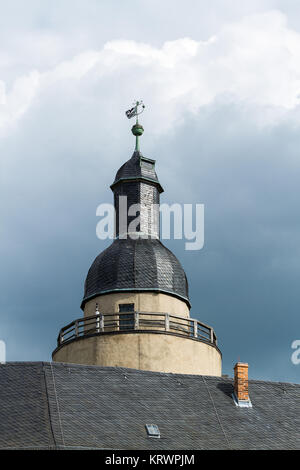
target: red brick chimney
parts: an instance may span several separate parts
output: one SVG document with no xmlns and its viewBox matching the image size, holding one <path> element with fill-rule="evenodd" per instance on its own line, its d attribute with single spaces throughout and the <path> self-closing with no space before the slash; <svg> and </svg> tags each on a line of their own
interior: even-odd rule
<svg viewBox="0 0 300 470">
<path fill-rule="evenodd" d="M 239 362 L 234 366 L 234 390 L 235 396 L 238 401 L 238 402 L 243 401 L 249 401 L 248 382 L 248 364 Z"/>
</svg>

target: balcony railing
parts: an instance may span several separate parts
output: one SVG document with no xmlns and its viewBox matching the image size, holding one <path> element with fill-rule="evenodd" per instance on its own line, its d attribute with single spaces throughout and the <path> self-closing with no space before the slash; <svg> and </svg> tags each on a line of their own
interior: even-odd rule
<svg viewBox="0 0 300 470">
<path fill-rule="evenodd" d="M 213 328 L 195 319 L 180 317 L 166 313 L 139 312 L 128 312 L 105 314 L 99 314 L 78 319 L 69 324 L 61 329 L 57 341 L 58 347 L 77 338 L 81 338 L 111 332 L 139 332 L 143 331 L 156 332 L 164 332 L 171 334 L 187 337 L 217 345 L 217 339 L 215 334 Z"/>
</svg>

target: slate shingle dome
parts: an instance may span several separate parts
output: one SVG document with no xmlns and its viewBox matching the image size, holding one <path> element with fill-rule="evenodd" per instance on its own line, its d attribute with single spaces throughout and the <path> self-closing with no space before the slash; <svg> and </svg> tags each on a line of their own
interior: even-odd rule
<svg viewBox="0 0 300 470">
<path fill-rule="evenodd" d="M 85 283 L 84 299 L 81 306 L 83 308 L 86 301 L 99 295 L 112 292 L 120 292 L 128 290 L 133 291 L 157 291 L 173 295 L 184 300 L 189 304 L 187 279 L 184 271 L 176 256 L 157 239 L 141 239 L 134 240 L 128 238 L 126 239 L 117 239 L 105 250 L 97 256 L 89 270 Z"/>
</svg>

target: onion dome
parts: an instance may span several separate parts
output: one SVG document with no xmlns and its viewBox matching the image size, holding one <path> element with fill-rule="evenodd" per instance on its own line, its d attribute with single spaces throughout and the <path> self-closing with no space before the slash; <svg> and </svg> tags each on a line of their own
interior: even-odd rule
<svg viewBox="0 0 300 470">
<path fill-rule="evenodd" d="M 157 239 L 117 239 L 105 250 L 97 256 L 88 272 L 85 284 L 84 296 L 81 307 L 84 308 L 85 302 L 97 296 L 108 293 L 129 291 L 136 292 L 160 292 L 170 294 L 183 300 L 190 306 L 188 294 L 188 282 L 184 271 L 176 256 Z"/>
</svg>

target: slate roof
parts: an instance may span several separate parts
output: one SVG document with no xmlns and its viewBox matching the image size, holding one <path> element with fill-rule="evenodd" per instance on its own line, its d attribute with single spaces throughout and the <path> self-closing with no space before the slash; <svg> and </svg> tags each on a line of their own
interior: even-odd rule
<svg viewBox="0 0 300 470">
<path fill-rule="evenodd" d="M 138 179 L 140 178 L 150 180 L 155 183 L 156 183 L 161 193 L 163 190 L 159 182 L 157 175 L 155 171 L 155 160 L 153 160 L 143 157 L 140 151 L 134 151 L 132 157 L 120 167 L 116 174 L 115 179 L 111 187 L 112 188 L 120 181 L 134 178 Z M 144 165 L 141 165 L 141 159 L 144 159 L 145 163 Z M 147 161 L 153 164 L 147 165 Z"/>
<path fill-rule="evenodd" d="M 159 373 L 130 369 L 55 363 L 24 363 L 0 364 L 0 448 L 41 448 L 46 449 L 83 448 L 106 449 L 181 449 L 300 449 L 300 385 L 249 380 L 249 388 L 253 408 L 236 408 L 231 395 L 233 388 L 233 380 L 228 378 Z M 161 439 L 147 438 L 145 423 L 157 424 L 161 433 Z"/>
<path fill-rule="evenodd" d="M 184 271 L 180 263 L 174 254 L 163 245 L 159 239 L 141 239 L 134 240 L 129 237 L 126 239 L 117 239 L 105 250 L 97 256 L 88 272 L 85 283 L 84 296 L 81 307 L 83 308 L 86 301 L 93 297 L 110 292 L 119 292 L 124 290 L 139 291 L 158 291 L 167 293 L 183 299 L 189 304 L 188 289 L 188 282 Z"/>
</svg>

